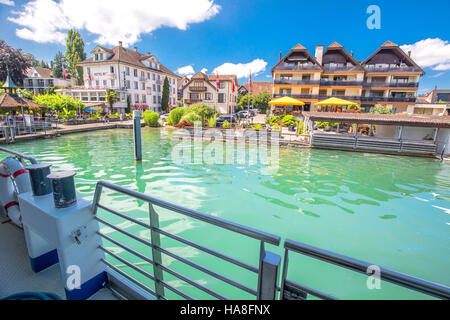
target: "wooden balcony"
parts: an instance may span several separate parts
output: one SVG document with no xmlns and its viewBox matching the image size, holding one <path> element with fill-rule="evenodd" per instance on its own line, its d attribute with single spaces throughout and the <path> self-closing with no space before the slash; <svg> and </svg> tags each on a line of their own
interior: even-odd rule
<svg viewBox="0 0 450 320">
<path fill-rule="evenodd" d="M 206 86 L 190 86 L 189 89 L 189 91 L 196 92 L 203 92 L 207 91 L 207 90 Z"/>
</svg>

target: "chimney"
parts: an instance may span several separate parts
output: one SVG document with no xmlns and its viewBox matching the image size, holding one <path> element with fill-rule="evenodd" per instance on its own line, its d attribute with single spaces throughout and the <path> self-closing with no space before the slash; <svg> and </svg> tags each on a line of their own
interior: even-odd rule
<svg viewBox="0 0 450 320">
<path fill-rule="evenodd" d="M 408 51 L 408 54 L 410 58 L 411 56 L 411 51 Z"/>
<path fill-rule="evenodd" d="M 138 52 L 138 47 L 134 47 L 134 51 L 137 52 Z"/>
<path fill-rule="evenodd" d="M 149 52 L 147 52 L 147 55 L 150 56 L 152 54 Z"/>
<path fill-rule="evenodd" d="M 315 53 L 315 57 L 319 63 L 321 66 L 322 64 L 323 56 L 323 52 L 324 46 L 322 45 L 317 45 L 316 48 Z"/>
<path fill-rule="evenodd" d="M 353 58 L 354 53 L 352 49 L 351 51 L 351 55 Z"/>
<path fill-rule="evenodd" d="M 122 47 L 123 43 L 122 41 L 119 41 L 119 47 Z"/>
<path fill-rule="evenodd" d="M 282 53 L 280 50 L 279 55 L 279 60 L 280 62 L 282 57 Z"/>
</svg>

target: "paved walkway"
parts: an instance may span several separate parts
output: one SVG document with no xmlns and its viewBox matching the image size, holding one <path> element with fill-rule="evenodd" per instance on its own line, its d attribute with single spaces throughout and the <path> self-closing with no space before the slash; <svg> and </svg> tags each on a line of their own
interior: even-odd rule
<svg viewBox="0 0 450 320">
<path fill-rule="evenodd" d="M 82 132 L 98 130 L 110 129 L 119 128 L 133 128 L 133 120 L 128 120 L 126 121 L 113 122 L 105 123 L 95 123 L 75 125 L 70 125 L 58 124 L 58 129 L 48 130 L 45 132 L 39 132 L 35 134 L 24 135 L 16 136 L 14 141 L 19 141 L 35 139 L 46 138 L 59 135 L 66 134 Z M 5 142 L 5 137 L 0 138 L 0 142 Z M 145 122 L 141 122 L 142 127 Z"/>
</svg>

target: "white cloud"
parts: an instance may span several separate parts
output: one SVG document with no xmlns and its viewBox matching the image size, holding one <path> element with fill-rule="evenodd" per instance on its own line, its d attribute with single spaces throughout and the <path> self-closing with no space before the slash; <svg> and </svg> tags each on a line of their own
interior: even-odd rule
<svg viewBox="0 0 450 320">
<path fill-rule="evenodd" d="M 406 52 L 410 51 L 412 52 L 411 56 L 416 63 L 420 66 L 425 68 L 428 67 L 432 68 L 434 70 L 439 71 L 450 70 L 450 46 L 449 41 L 445 41 L 438 38 L 433 39 L 429 38 L 424 40 L 419 41 L 411 45 L 402 45 L 401 48 Z"/>
<path fill-rule="evenodd" d="M 195 72 L 192 66 L 193 65 L 186 65 L 188 66 L 181 67 L 176 70 L 176 73 L 180 75 L 188 76 L 188 77 L 192 76 Z"/>
<path fill-rule="evenodd" d="M 14 1 L 8 0 L 0 0 L 0 4 L 2 4 L 10 6 L 15 6 L 15 5 Z"/>
<path fill-rule="evenodd" d="M 207 68 L 204 68 L 199 71 L 206 74 L 208 70 Z"/>
<path fill-rule="evenodd" d="M 444 72 L 440 72 L 434 75 L 428 77 L 432 78 L 437 78 L 445 74 Z"/>
<path fill-rule="evenodd" d="M 106 0 L 33 0 L 24 5 L 23 10 L 14 12 L 14 16 L 7 19 L 23 27 L 15 30 L 18 37 L 42 43 L 64 43 L 64 38 L 67 30 L 73 28 L 87 31 L 98 36 L 95 42 L 105 45 L 115 45 L 121 40 L 126 47 L 139 41 L 142 34 L 146 34 L 164 26 L 177 28 L 181 30 L 186 30 L 189 24 L 202 22 L 209 19 L 218 14 L 221 8 L 219 5 L 214 4 L 214 0 L 167 0 L 163 1 L 157 0 Z"/>
<path fill-rule="evenodd" d="M 239 78 L 244 78 L 249 77 L 250 71 L 253 77 L 254 76 L 259 74 L 265 70 L 268 63 L 263 60 L 258 58 L 251 62 L 246 64 L 240 63 L 235 64 L 233 63 L 225 63 L 218 67 L 213 70 L 213 74 L 235 74 Z"/>
</svg>

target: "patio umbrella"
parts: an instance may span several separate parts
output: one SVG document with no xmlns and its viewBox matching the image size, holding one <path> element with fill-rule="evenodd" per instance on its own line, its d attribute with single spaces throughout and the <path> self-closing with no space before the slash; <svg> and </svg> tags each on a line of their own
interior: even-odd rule
<svg viewBox="0 0 450 320">
<path fill-rule="evenodd" d="M 270 105 L 280 106 L 283 107 L 284 111 L 285 116 L 286 114 L 286 107 L 289 106 L 303 106 L 305 103 L 299 100 L 289 97 L 283 97 L 281 98 L 275 99 L 269 102 Z"/>
<path fill-rule="evenodd" d="M 328 99 L 315 103 L 315 105 L 326 106 L 354 106 L 358 104 L 356 103 L 338 98 L 333 97 Z"/>
<path fill-rule="evenodd" d="M 269 102 L 269 104 L 279 106 L 303 106 L 305 103 L 299 100 L 289 97 L 281 97 L 283 98 L 278 98 L 273 100 Z"/>
<path fill-rule="evenodd" d="M 85 109 L 84 110 L 84 111 L 91 112 L 95 112 L 96 110 L 89 108 Z"/>
</svg>

